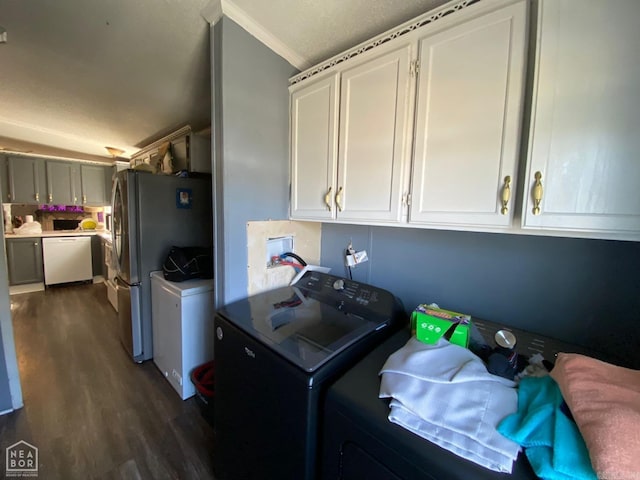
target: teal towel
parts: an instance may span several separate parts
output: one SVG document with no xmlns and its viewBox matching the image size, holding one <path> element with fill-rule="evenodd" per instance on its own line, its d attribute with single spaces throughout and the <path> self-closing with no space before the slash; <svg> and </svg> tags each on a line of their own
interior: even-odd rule
<svg viewBox="0 0 640 480">
<path fill-rule="evenodd" d="M 518 392 L 518 411 L 504 418 L 498 426 L 498 430 L 501 434 L 522 446 L 529 461 L 536 474 L 541 478 L 547 480 L 565 480 L 574 479 L 597 480 L 597 477 L 591 465 L 587 448 L 577 426 L 560 409 L 563 399 L 556 382 L 549 376 L 543 377 L 525 377 L 520 382 Z"/>
</svg>

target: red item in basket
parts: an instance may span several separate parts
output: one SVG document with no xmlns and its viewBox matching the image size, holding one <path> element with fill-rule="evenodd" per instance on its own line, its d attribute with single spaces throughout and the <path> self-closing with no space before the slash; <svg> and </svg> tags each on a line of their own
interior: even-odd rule
<svg viewBox="0 0 640 480">
<path fill-rule="evenodd" d="M 214 366 L 214 362 L 210 361 L 195 368 L 192 372 L 191 377 L 195 387 L 199 393 L 209 397 L 214 397 L 214 375 L 215 371 Z"/>
</svg>

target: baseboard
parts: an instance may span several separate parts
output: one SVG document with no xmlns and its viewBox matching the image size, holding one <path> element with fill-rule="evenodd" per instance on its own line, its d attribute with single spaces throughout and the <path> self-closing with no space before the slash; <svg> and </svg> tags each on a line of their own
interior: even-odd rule
<svg viewBox="0 0 640 480">
<path fill-rule="evenodd" d="M 34 284 L 15 285 L 9 287 L 9 291 L 10 295 L 14 295 L 18 294 L 29 293 L 40 291 L 44 291 L 45 287 L 44 283 L 32 283 Z"/>
<path fill-rule="evenodd" d="M 93 276 L 93 283 L 104 283 L 104 277 L 101 275 L 96 275 L 98 276 Z"/>
</svg>

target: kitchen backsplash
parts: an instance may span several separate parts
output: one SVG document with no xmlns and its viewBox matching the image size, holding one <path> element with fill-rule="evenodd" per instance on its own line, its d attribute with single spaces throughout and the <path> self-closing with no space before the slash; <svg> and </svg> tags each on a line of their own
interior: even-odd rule
<svg viewBox="0 0 640 480">
<path fill-rule="evenodd" d="M 19 217 L 23 222 L 27 215 L 32 215 L 34 220 L 40 223 L 43 231 L 54 231 L 53 220 L 81 220 L 85 218 L 92 218 L 99 223 L 104 223 L 103 214 L 103 209 L 94 207 L 85 210 L 81 207 L 69 206 L 66 211 L 59 208 L 52 210 L 46 210 L 42 209 L 37 205 L 11 204 L 10 209 L 11 218 L 14 223 Z M 4 204 L 4 214 L 7 215 L 7 208 L 8 204 Z"/>
</svg>

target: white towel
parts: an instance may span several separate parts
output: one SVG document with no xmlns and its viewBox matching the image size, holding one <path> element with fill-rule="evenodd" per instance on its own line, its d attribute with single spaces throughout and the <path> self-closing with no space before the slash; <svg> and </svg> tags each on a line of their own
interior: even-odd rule
<svg viewBox="0 0 640 480">
<path fill-rule="evenodd" d="M 514 382 L 488 373 L 484 364 L 476 355 L 466 349 L 442 340 L 435 345 L 427 345 L 411 337 L 406 345 L 390 356 L 381 371 L 382 377 L 380 391 L 380 398 L 392 397 L 389 420 L 438 445 L 460 456 L 492 470 L 510 473 L 520 447 L 497 432 L 496 427 L 503 418 L 517 410 L 517 395 Z"/>
</svg>

